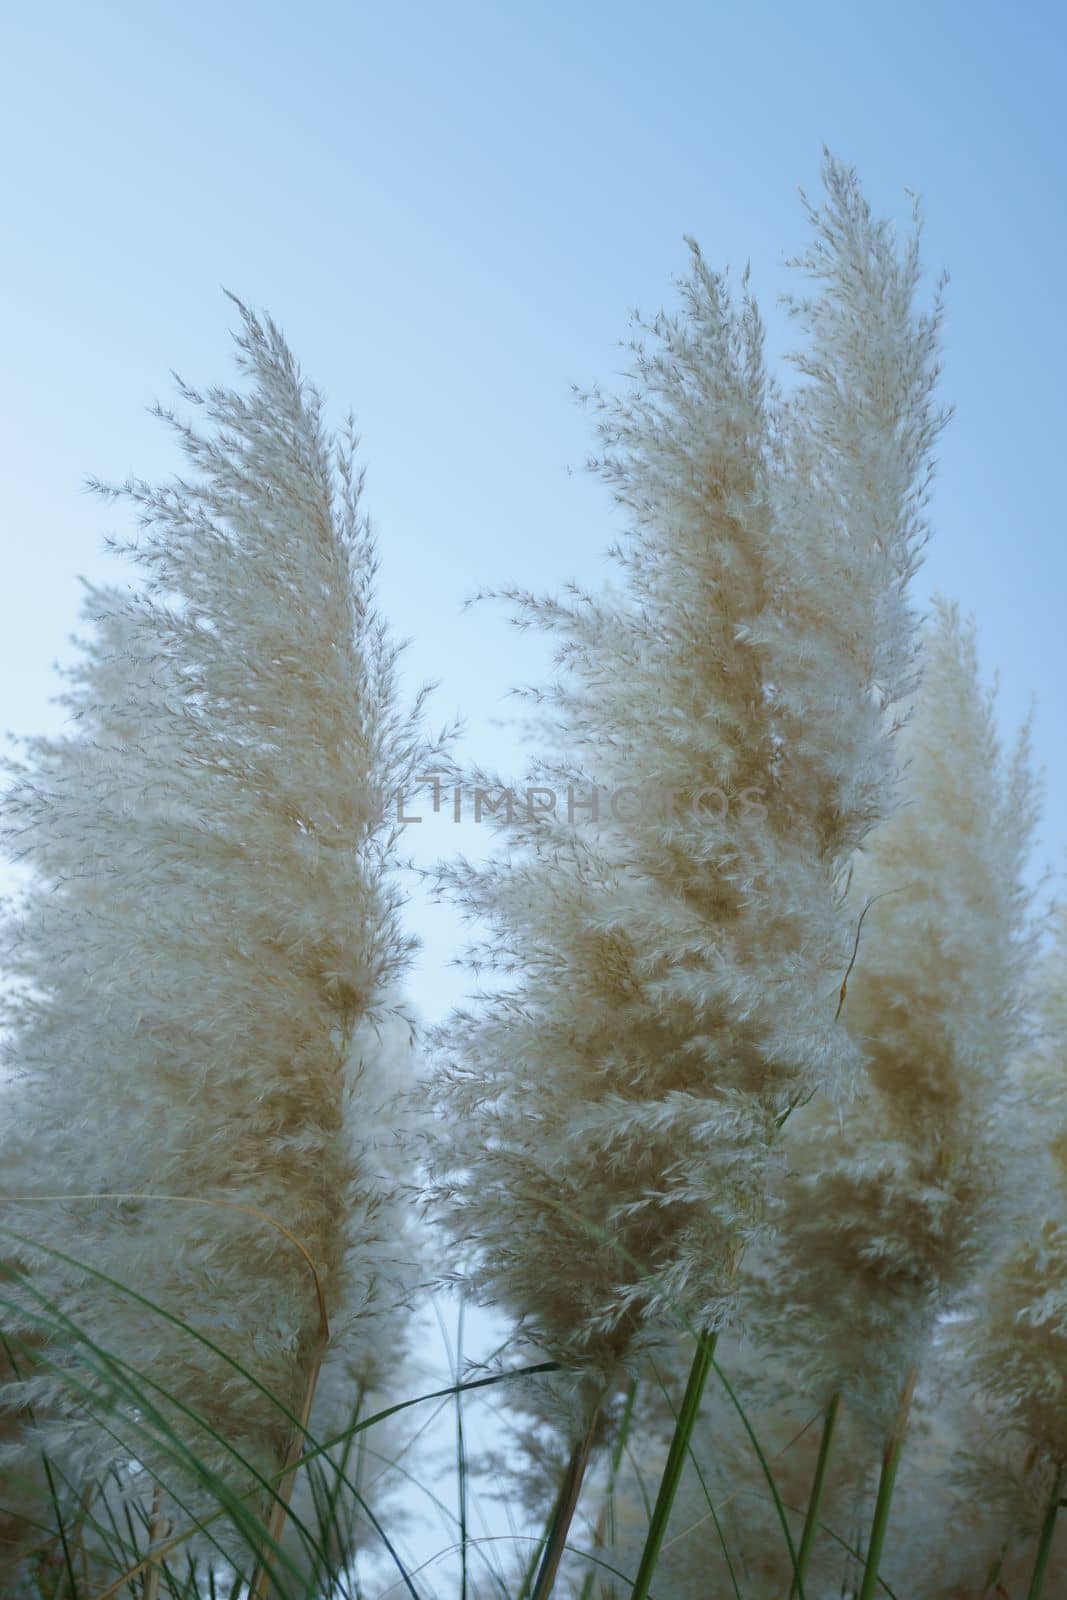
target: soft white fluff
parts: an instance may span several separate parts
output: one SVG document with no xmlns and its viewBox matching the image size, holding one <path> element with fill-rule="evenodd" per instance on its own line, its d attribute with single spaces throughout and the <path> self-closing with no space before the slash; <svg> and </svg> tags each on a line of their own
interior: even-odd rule
<svg viewBox="0 0 1067 1600">
<path fill-rule="evenodd" d="M 1045 961 L 1038 993 L 1040 1027 L 1035 1045 L 1017 1077 L 1029 1137 L 1017 1149 L 1029 1204 L 1003 1255 L 985 1281 L 979 1306 L 965 1333 L 975 1376 L 982 1390 L 998 1402 L 1006 1418 L 1028 1442 L 1047 1475 L 1067 1466 L 1067 1109 L 1067 913 L 1059 907 L 1054 944 Z"/>
<path fill-rule="evenodd" d="M 157 487 L 137 480 L 109 493 L 133 505 L 141 531 L 123 549 L 144 571 L 140 587 L 89 591 L 85 609 L 91 631 L 67 693 L 70 729 L 57 739 L 30 741 L 2 805 L 4 845 L 35 871 L 35 886 L 8 922 L 6 960 L 18 988 L 6 1006 L 4 1114 L 19 1126 L 25 1160 L 5 1180 L 10 1193 L 125 1194 L 127 1199 L 3 1204 L 3 1224 L 73 1260 L 18 1245 L 28 1270 L 20 1309 L 4 1311 L 8 1334 L 29 1333 L 46 1297 L 47 1353 L 4 1404 L 34 1403 L 38 1427 L 22 1429 L 23 1462 L 46 1447 L 79 1486 L 124 1453 L 136 1455 L 189 1506 L 197 1495 L 127 1396 L 101 1427 L 112 1383 L 80 1336 L 131 1368 L 169 1427 L 231 1486 L 249 1487 L 249 1472 L 276 1473 L 300 1407 L 321 1324 L 309 1263 L 271 1221 L 232 1208 L 247 1205 L 287 1228 L 316 1264 L 338 1363 L 355 1384 L 377 1385 L 397 1355 L 410 1250 L 379 1150 L 391 1088 L 379 1080 L 372 1029 L 406 963 L 384 793 L 407 780 L 419 757 L 415 718 L 397 710 L 396 654 L 372 605 L 375 558 L 350 428 L 332 437 L 277 328 L 243 310 L 237 348 L 244 389 L 180 390 L 196 426 L 167 415 L 188 461 L 188 475 Z M 228 1359 L 81 1265 L 105 1274 L 192 1326 Z M 55 1318 L 71 1319 L 79 1338 L 66 1339 Z"/>
<path fill-rule="evenodd" d="M 681 312 L 639 327 L 631 394 L 600 407 L 601 472 L 627 515 L 627 532 L 614 554 L 619 585 L 597 596 L 515 596 L 521 621 L 557 635 L 561 675 L 542 698 L 546 747 L 559 753 L 534 773 L 562 797 L 556 817 L 513 823 L 505 850 L 483 868 L 462 863 L 445 872 L 446 890 L 489 930 L 472 957 L 500 974 L 500 987 L 442 1030 L 440 1180 L 477 1294 L 511 1311 L 537 1342 L 601 1369 L 613 1365 L 644 1321 L 668 1304 L 705 1326 L 726 1316 L 740 1253 L 762 1226 L 768 1163 L 791 1107 L 854 1073 L 858 1049 L 833 1018 L 851 939 L 841 900 L 843 864 L 894 800 L 893 711 L 911 688 L 913 644 L 906 585 L 925 535 L 921 507 L 938 416 L 932 408 L 937 316 L 913 309 L 918 259 L 871 216 L 852 174 L 828 159 L 825 206 L 812 212 L 817 297 L 801 314 L 810 333 L 796 398 L 783 404 L 764 374 L 761 320 L 745 286 L 738 302 L 693 246 Z M 601 826 L 568 826 L 566 788 L 602 790 Z"/>
<path fill-rule="evenodd" d="M 1032 954 L 1024 873 L 1036 808 L 1025 733 L 1009 759 L 999 749 L 992 701 L 979 682 L 974 631 L 942 605 L 926 633 L 922 687 L 900 746 L 905 763 L 905 805 L 873 834 L 856 861 L 849 906 L 862 929 L 840 1019 L 868 1058 L 864 1079 L 853 1101 L 838 1109 L 822 1099 L 797 1112 L 789 1131 L 789 1163 L 779 1235 L 760 1268 L 761 1314 L 821 1400 L 838 1390 L 887 1428 L 908 1368 L 921 1361 L 938 1318 L 956 1309 L 1000 1244 L 1010 1207 L 1014 1145 L 1004 1125 L 1009 1072 L 1026 1039 L 1024 981 Z"/>
</svg>

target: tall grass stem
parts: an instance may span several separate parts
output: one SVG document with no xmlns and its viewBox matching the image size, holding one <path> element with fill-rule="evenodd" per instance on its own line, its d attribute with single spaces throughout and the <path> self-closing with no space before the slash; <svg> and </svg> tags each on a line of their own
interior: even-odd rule
<svg viewBox="0 0 1067 1600">
<path fill-rule="evenodd" d="M 827 1472 L 840 1406 L 840 1392 L 833 1395 L 828 1407 L 823 1426 L 815 1472 L 798 1553 L 794 1578 L 790 1591 L 790 1600 L 795 1600 L 799 1588 L 803 1587 L 819 1524 L 819 1517 L 825 1488 Z"/>
<path fill-rule="evenodd" d="M 313 1352 L 298 1429 L 292 1435 L 283 1465 L 284 1475 L 278 1485 L 267 1525 L 268 1542 L 257 1564 L 249 1590 L 251 1600 L 265 1600 L 269 1594 L 274 1557 L 281 1540 L 288 1516 L 289 1506 L 299 1464 L 306 1448 L 308 1428 L 320 1371 L 327 1347 L 329 1335 L 328 1329 L 321 1329 Z"/>
<path fill-rule="evenodd" d="M 1042 1524 L 1031 1582 L 1028 1592 L 1028 1600 L 1040 1600 L 1051 1550 L 1057 1514 L 1064 1481 L 1065 1470 L 1062 1463 L 1057 1469 L 1051 1495 Z"/>
<path fill-rule="evenodd" d="M 664 1538 L 688 1453 L 691 1438 L 717 1343 L 718 1333 L 705 1330 L 699 1335 L 682 1404 L 680 1408 L 630 1600 L 647 1600 L 652 1577 Z"/>
<path fill-rule="evenodd" d="M 602 1549 L 607 1541 L 614 1543 L 616 1530 L 615 1523 L 615 1501 L 617 1478 L 628 1441 L 633 1418 L 638 1382 L 636 1376 L 630 1383 L 615 1445 L 613 1449 L 609 1469 L 609 1475 L 604 1498 L 594 1532 L 594 1548 Z M 596 1574 L 594 1570 L 587 1574 L 578 1600 L 591 1600 Z M 608 1592 L 613 1598 L 615 1592 L 613 1585 Z"/>
<path fill-rule="evenodd" d="M 592 1406 L 590 1417 L 582 1438 L 574 1445 L 560 1489 L 532 1594 L 531 1600 L 546 1600 L 552 1591 L 582 1488 L 600 1418 L 600 1401 Z"/>
<path fill-rule="evenodd" d="M 153 1492 L 152 1516 L 148 1531 L 149 1551 L 161 1542 L 168 1530 L 168 1523 L 162 1508 L 162 1494 L 158 1483 Z M 161 1567 L 158 1562 L 149 1567 L 144 1583 L 144 1600 L 158 1600 L 160 1588 Z"/>
<path fill-rule="evenodd" d="M 896 1418 L 884 1452 L 874 1516 L 863 1577 L 857 1600 L 872 1600 L 878 1580 L 878 1569 L 885 1540 L 896 1475 L 907 1427 L 918 1371 L 913 1367 L 909 1372 L 903 1388 Z"/>
</svg>

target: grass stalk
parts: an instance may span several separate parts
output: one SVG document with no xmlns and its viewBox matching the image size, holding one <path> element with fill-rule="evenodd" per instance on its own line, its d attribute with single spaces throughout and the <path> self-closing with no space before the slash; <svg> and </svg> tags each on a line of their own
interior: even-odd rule
<svg viewBox="0 0 1067 1600">
<path fill-rule="evenodd" d="M 306 1468 L 353 1437 L 399 1413 L 434 1400 L 452 1398 L 459 1386 L 464 1392 L 482 1389 L 520 1378 L 532 1377 L 560 1370 L 557 1362 L 543 1362 L 526 1367 L 471 1380 L 396 1403 L 348 1427 L 320 1443 L 312 1445 L 296 1465 Z M 170 1537 L 156 1554 L 155 1559 L 161 1559 L 226 1515 L 229 1507 L 221 1505 Z M 123 1574 L 116 1582 L 94 1597 L 94 1600 L 113 1600 L 122 1588 L 146 1569 L 150 1562 L 147 1558 Z M 272 1485 L 277 1484 L 288 1469 L 284 1468 L 267 1481 Z M 361 1499 L 362 1508 L 369 1513 L 369 1509 Z M 248 1495 L 240 1495 L 237 1500 L 243 1501 Z"/>
<path fill-rule="evenodd" d="M 469 1590 L 469 1490 L 468 1465 L 465 1441 L 462 1393 L 457 1389 L 455 1404 L 458 1514 L 461 1550 L 461 1581 L 460 1600 L 468 1600 Z M 458 1385 L 462 1369 L 465 1304 L 461 1299 L 457 1319 L 456 1358 L 453 1376 Z"/>
<path fill-rule="evenodd" d="M 56 1514 L 58 1534 L 63 1556 L 63 1573 L 60 1577 L 55 1592 L 57 1597 L 61 1594 L 64 1584 L 64 1576 L 69 1588 L 69 1595 L 73 1600 L 77 1593 L 77 1582 L 74 1571 L 63 1511 L 57 1490 L 51 1464 L 46 1456 L 41 1456 L 51 1502 Z"/>
<path fill-rule="evenodd" d="M 299 1464 L 306 1448 L 310 1419 L 319 1375 L 329 1340 L 328 1325 L 321 1327 L 312 1355 L 298 1430 L 294 1430 L 283 1464 L 283 1474 L 272 1502 L 267 1528 L 267 1544 L 259 1559 L 249 1588 L 250 1600 L 265 1600 L 270 1591 L 274 1559 L 284 1531 Z"/>
<path fill-rule="evenodd" d="M 583 1435 L 575 1444 L 562 1481 L 530 1600 L 546 1600 L 552 1591 L 580 1495 L 600 1417 L 600 1401 L 591 1408 L 591 1414 Z"/>
<path fill-rule="evenodd" d="M 631 1600 L 647 1600 L 652 1577 L 664 1538 L 688 1453 L 690 1442 L 708 1375 L 711 1368 L 718 1336 L 717 1332 L 705 1330 L 699 1335 L 682 1404 L 680 1408 L 632 1591 Z"/>
<path fill-rule="evenodd" d="M 517 1594 L 517 1600 L 530 1600 L 530 1591 L 545 1551 L 548 1537 L 547 1527 L 544 1534 L 535 1541 L 530 1557 L 524 1569 L 522 1581 Z M 555 1504 L 553 1510 L 553 1517 L 555 1512 Z"/>
<path fill-rule="evenodd" d="M 802 1581 L 796 1579 L 797 1565 L 797 1554 L 783 1502 L 770 1464 L 750 1420 L 733 1387 L 718 1363 L 712 1360 L 712 1368 L 736 1412 L 749 1439 L 770 1492 L 782 1531 L 797 1586 L 797 1600 L 806 1600 Z"/>
<path fill-rule="evenodd" d="M 613 1543 L 615 1538 L 615 1503 L 617 1479 L 624 1453 L 628 1442 L 636 1399 L 638 1381 L 636 1377 L 630 1381 L 618 1435 L 611 1456 L 608 1481 L 603 1501 L 594 1532 L 594 1549 L 603 1549 L 608 1540 Z M 595 1569 L 588 1572 L 578 1600 L 591 1600 L 596 1578 Z M 614 1596 L 614 1586 L 607 1591 L 610 1596 Z"/>
<path fill-rule="evenodd" d="M 826 1481 L 827 1470 L 839 1413 L 841 1396 L 839 1392 L 833 1395 L 828 1407 L 823 1426 L 815 1472 L 811 1490 L 800 1544 L 797 1556 L 795 1574 L 790 1590 L 790 1600 L 795 1600 L 799 1589 L 803 1587 L 819 1525 L 819 1519 Z"/>
<path fill-rule="evenodd" d="M 1040 1600 L 1051 1551 L 1056 1519 L 1063 1486 L 1065 1469 L 1062 1464 L 1057 1467 L 1051 1496 L 1042 1523 L 1031 1582 L 1028 1592 L 1028 1600 Z"/>
<path fill-rule="evenodd" d="M 163 1512 L 162 1505 L 162 1494 L 159 1484 L 154 1487 L 151 1522 L 148 1530 L 149 1554 L 164 1539 L 169 1531 L 169 1523 Z M 160 1588 L 161 1566 L 160 1562 L 154 1562 L 147 1570 L 144 1587 L 144 1600 L 158 1600 Z"/>
<path fill-rule="evenodd" d="M 700 1485 L 708 1511 L 708 1517 L 712 1522 L 729 1576 L 735 1600 L 741 1600 L 734 1563 L 730 1553 L 723 1526 L 705 1476 L 700 1467 L 697 1457 L 690 1444 L 689 1459 Z M 651 1355 L 649 1358 L 658 1386 L 676 1422 L 678 1413 L 674 1406 L 668 1389 Z M 670 1539 L 665 1540 L 662 1553 L 678 1542 L 690 1536 L 700 1524 L 699 1522 L 677 1533 Z M 646 1495 L 642 1495 L 646 1518 L 651 1519 L 651 1506 Z M 716 1367 L 713 1361 L 712 1370 Z"/>
<path fill-rule="evenodd" d="M 897 1415 L 884 1452 L 874 1515 L 863 1577 L 857 1600 L 872 1600 L 878 1580 L 878 1569 L 884 1545 L 897 1470 L 906 1432 L 918 1371 L 913 1367 L 909 1372 L 903 1388 Z"/>
</svg>

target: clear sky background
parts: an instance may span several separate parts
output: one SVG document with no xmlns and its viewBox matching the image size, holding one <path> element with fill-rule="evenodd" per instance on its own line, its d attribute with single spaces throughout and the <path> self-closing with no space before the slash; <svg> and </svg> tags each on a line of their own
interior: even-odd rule
<svg viewBox="0 0 1067 1600">
<path fill-rule="evenodd" d="M 1061 874 L 1067 837 L 1067 617 L 1064 612 L 1064 179 L 1067 30 L 1061 5 L 980 0 L 696 3 L 383 4 L 105 3 L 8 8 L 2 48 L 3 387 L 4 538 L 0 607 L 0 727 L 27 733 L 57 726 L 52 662 L 66 657 L 80 599 L 76 576 L 117 577 L 101 543 L 111 513 L 81 491 L 84 476 L 164 475 L 177 465 L 171 440 L 144 408 L 168 393 L 171 367 L 198 385 L 232 376 L 223 285 L 275 316 L 339 415 L 351 404 L 363 428 L 369 504 L 381 535 L 383 607 L 411 644 L 410 677 L 440 679 L 435 718 L 466 715 L 472 756 L 507 769 L 519 754 L 514 733 L 499 727 L 509 687 L 539 670 L 539 653 L 490 608 L 461 609 L 472 590 L 506 580 L 545 588 L 568 576 L 596 583 L 614 527 L 605 492 L 580 470 L 592 438 L 569 385 L 615 381 L 630 308 L 669 303 L 690 232 L 714 264 L 751 265 L 777 354 L 790 342 L 774 300 L 787 284 L 783 263 L 807 238 L 796 186 L 816 187 L 823 143 L 858 166 L 875 207 L 906 222 L 909 187 L 924 197 L 928 267 L 951 271 L 943 396 L 958 412 L 942 444 L 931 548 L 919 592 L 941 589 L 978 616 L 984 666 L 1001 677 L 1004 725 L 1016 724 L 1037 694 L 1036 746 L 1049 783 L 1040 857 Z M 439 1016 L 462 987 L 447 965 L 456 929 L 418 900 L 412 918 L 428 941 L 411 990 L 424 1015 Z M 458 842 L 443 824 L 419 836 L 424 857 Z"/>
<path fill-rule="evenodd" d="M 613 529 L 608 497 L 581 469 L 592 436 L 569 385 L 614 382 L 629 311 L 669 302 L 691 232 L 714 264 L 751 265 L 777 353 L 790 341 L 774 301 L 785 285 L 784 259 L 806 240 L 796 187 L 816 188 L 822 144 L 858 165 L 874 205 L 906 222 L 909 186 L 924 197 L 928 265 L 951 272 L 944 395 L 958 413 L 942 445 L 933 543 L 919 589 L 941 588 L 979 616 L 984 665 L 1001 676 L 1004 721 L 1016 722 L 1037 694 L 1037 749 L 1050 783 L 1041 857 L 1060 869 L 1066 844 L 1067 766 L 1061 748 L 1067 661 L 1063 511 L 1065 55 L 1064 11 L 1053 3 L 733 4 L 226 4 L 55 4 L 9 12 L 3 51 L 3 353 L 4 553 L 0 619 L 0 728 L 28 732 L 55 725 L 53 666 L 77 621 L 78 574 L 107 577 L 108 509 L 82 492 L 84 475 L 162 474 L 176 465 L 172 441 L 144 408 L 168 393 L 171 367 L 196 384 L 230 377 L 228 287 L 277 318 L 338 413 L 351 404 L 363 430 L 371 510 L 381 532 L 382 600 L 399 633 L 412 636 L 411 676 L 439 678 L 438 718 L 464 713 L 472 755 L 507 769 L 518 747 L 492 720 L 508 713 L 507 688 L 538 670 L 539 656 L 491 608 L 461 609 L 473 589 L 508 580 L 543 588 L 568 575 L 596 582 Z M 413 983 L 423 1013 L 437 1016 L 457 991 L 445 965 L 455 933 L 446 917 L 418 908 L 428 948 Z M 422 854 L 454 846 L 441 826 L 419 834 Z"/>
<path fill-rule="evenodd" d="M 1054 4 L 936 3 L 556 4 L 180 4 L 54 4 L 8 13 L 0 101 L 4 122 L 4 553 L 0 621 L 0 728 L 28 732 L 55 725 L 53 661 L 64 656 L 80 602 L 76 575 L 115 576 L 102 543 L 112 512 L 82 492 L 83 477 L 164 474 L 176 465 L 173 443 L 144 407 L 169 393 L 171 367 L 196 384 L 231 376 L 225 285 L 275 316 L 339 415 L 351 404 L 363 429 L 369 505 L 381 533 L 382 602 L 399 633 L 411 636 L 410 675 L 440 679 L 437 719 L 463 712 L 472 755 L 508 769 L 518 745 L 493 719 L 508 714 L 507 688 L 539 670 L 537 647 L 518 638 L 493 608 L 461 609 L 472 590 L 507 580 L 544 588 L 569 575 L 596 582 L 614 523 L 605 491 L 581 470 L 592 436 L 569 385 L 615 381 L 630 308 L 668 304 L 691 232 L 714 264 L 751 265 L 777 353 L 790 341 L 774 301 L 787 282 L 784 260 L 807 238 L 796 187 L 816 188 L 823 143 L 859 167 L 875 207 L 907 222 L 909 187 L 924 197 L 928 266 L 951 271 L 944 396 L 958 411 L 941 449 L 933 543 L 919 589 L 941 588 L 978 616 L 985 667 L 1000 674 L 1004 722 L 1017 722 L 1037 694 L 1036 744 L 1050 783 L 1041 857 L 1060 869 L 1066 844 L 1067 766 L 1062 750 L 1067 659 L 1063 509 L 1064 369 L 1065 12 Z M 437 1016 L 457 991 L 445 964 L 456 936 L 450 922 L 418 907 L 428 946 L 413 986 L 423 1013 Z M 453 829 L 420 832 L 422 854 L 453 848 Z"/>
</svg>

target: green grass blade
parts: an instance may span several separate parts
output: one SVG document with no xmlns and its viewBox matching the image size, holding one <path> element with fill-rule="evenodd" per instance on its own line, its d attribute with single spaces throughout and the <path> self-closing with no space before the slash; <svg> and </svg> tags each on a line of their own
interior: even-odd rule
<svg viewBox="0 0 1067 1600">
<path fill-rule="evenodd" d="M 75 1600 L 78 1592 L 77 1579 L 74 1571 L 63 1511 L 59 1501 L 51 1465 L 46 1456 L 41 1456 L 51 1499 L 56 1515 L 59 1539 L 61 1544 L 71 1600 Z"/>
<path fill-rule="evenodd" d="M 151 1414 L 157 1426 L 164 1428 L 172 1444 L 177 1443 L 188 1468 L 205 1484 L 216 1499 L 221 1499 L 259 1562 L 263 1556 L 281 1560 L 294 1575 L 299 1570 L 261 1520 L 250 1514 L 217 1476 L 204 1467 L 171 1429 L 162 1414 L 134 1386 L 132 1396 L 134 1403 Z M 195 1328 L 130 1287 L 64 1253 L 2 1227 L 0 1232 L 81 1272 L 127 1296 L 182 1331 L 223 1360 L 275 1406 L 293 1426 L 300 1428 L 300 1420 L 239 1362 Z M 256 1479 L 274 1503 L 282 1500 L 275 1483 L 292 1478 L 308 1458 L 303 1455 L 274 1478 L 259 1473 L 204 1417 L 129 1363 L 119 1362 L 126 1372 L 146 1384 L 197 1425 Z M 22 1291 L 48 1310 L 50 1315 L 113 1370 L 118 1359 L 101 1350 L 20 1274 Z M 407 1574 L 393 1545 L 363 1496 L 358 1497 L 361 1508 L 404 1578 Z M 318 1561 L 328 1562 L 328 1553 L 322 1550 L 308 1526 L 290 1514 L 290 1519 Z"/>
<path fill-rule="evenodd" d="M 797 1593 L 797 1582 L 803 1583 L 806 1576 L 817 1533 L 830 1455 L 838 1418 L 841 1397 L 839 1392 L 833 1395 L 828 1407 L 821 1436 L 817 1462 L 796 1564 L 795 1578 L 790 1591 L 790 1600 L 794 1600 Z"/>
<path fill-rule="evenodd" d="M 681 1478 L 706 1381 L 711 1368 L 718 1337 L 717 1331 L 704 1331 L 699 1335 L 684 1396 L 675 1427 L 632 1592 L 632 1600 L 648 1600 L 652 1576 L 657 1562 Z"/>
<path fill-rule="evenodd" d="M 857 1600 L 873 1600 L 888 1524 L 893 1492 L 917 1375 L 913 1367 L 906 1379 L 897 1415 L 883 1457 L 875 1509 L 863 1578 Z"/>
<path fill-rule="evenodd" d="M 243 1496 L 236 1495 L 178 1434 L 147 1392 L 152 1390 L 204 1431 L 223 1451 L 234 1459 L 270 1495 L 276 1495 L 272 1480 L 262 1474 L 201 1415 L 133 1365 L 104 1350 L 28 1281 L 22 1283 L 23 1292 L 43 1310 L 28 1314 L 43 1327 L 53 1330 L 60 1327 L 80 1348 L 85 1365 L 110 1388 L 112 1395 L 124 1397 L 129 1407 L 122 1412 L 126 1422 L 143 1440 L 182 1466 L 220 1505 L 253 1552 L 272 1549 L 293 1574 L 299 1573 L 291 1558 L 271 1539 L 262 1521 L 246 1509 Z M 95 1413 L 105 1400 L 100 1393 L 78 1382 L 68 1370 L 55 1368 L 42 1350 L 34 1351 L 36 1365 L 53 1366 L 68 1387 L 84 1394 Z M 84 1268 L 93 1277 L 105 1277 L 93 1269 Z M 42 1245 L 41 1250 L 70 1260 Z M 138 1448 L 125 1446 L 136 1459 Z M 97 1416 L 97 1423 L 114 1437 Z M 19 1314 L 28 1315 L 24 1305 Z"/>
<path fill-rule="evenodd" d="M 778 1488 L 769 1464 L 757 1436 L 737 1395 L 722 1369 L 713 1359 L 712 1365 L 717 1377 L 735 1408 L 751 1443 L 772 1496 L 783 1532 L 792 1565 L 798 1600 L 805 1600 L 803 1580 L 798 1574 L 797 1553 Z"/>
<path fill-rule="evenodd" d="M 736 1573 L 716 1507 L 697 1457 L 690 1444 L 688 1453 L 690 1461 L 697 1476 L 717 1537 L 728 1572 L 735 1600 L 741 1600 Z M 650 1359 L 654 1374 L 661 1391 L 677 1422 L 678 1414 L 675 1410 L 667 1387 L 654 1361 Z"/>
<path fill-rule="evenodd" d="M 1042 1523 L 1031 1582 L 1028 1592 L 1027 1600 L 1040 1600 L 1051 1551 L 1056 1520 L 1064 1478 L 1064 1469 L 1062 1465 L 1057 1468 L 1052 1493 Z"/>
<path fill-rule="evenodd" d="M 466 1454 L 463 1411 L 463 1395 L 457 1392 L 455 1404 L 458 1515 L 461 1551 L 461 1579 L 460 1600 L 468 1600 L 469 1590 L 469 1541 L 468 1518 L 469 1496 L 468 1465 Z M 462 1367 L 464 1319 L 464 1303 L 461 1299 L 458 1312 L 456 1350 L 456 1360 L 453 1376 L 458 1381 Z"/>
</svg>

